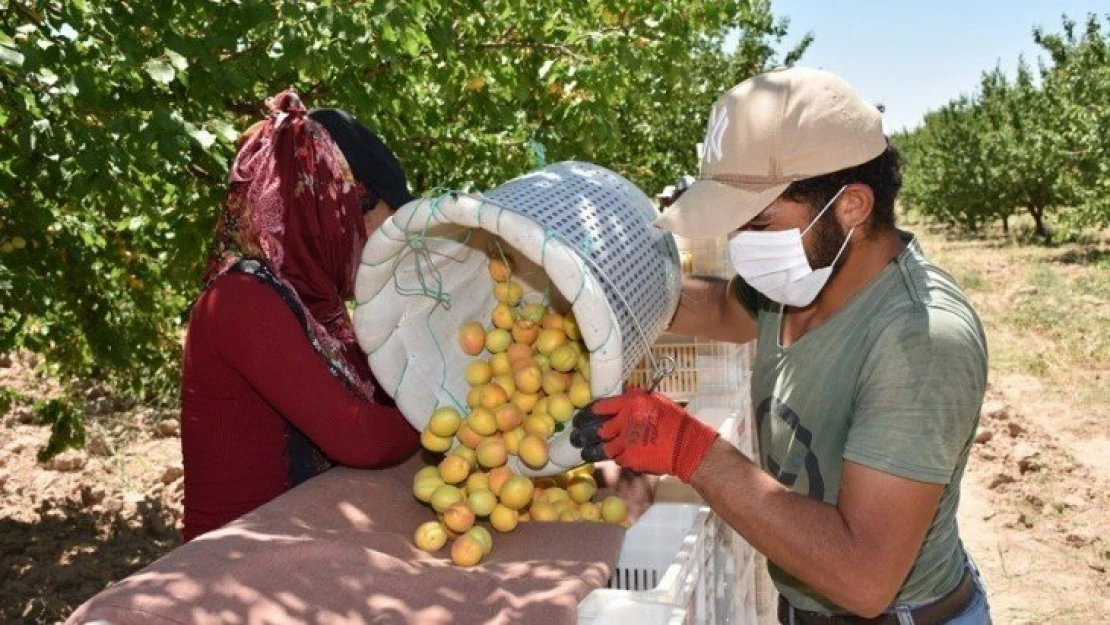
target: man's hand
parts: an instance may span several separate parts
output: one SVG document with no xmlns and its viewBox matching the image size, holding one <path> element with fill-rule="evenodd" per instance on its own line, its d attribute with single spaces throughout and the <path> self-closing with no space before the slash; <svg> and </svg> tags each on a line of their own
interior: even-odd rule
<svg viewBox="0 0 1110 625">
<path fill-rule="evenodd" d="M 688 481 L 719 434 L 662 395 L 647 393 L 637 388 L 632 388 L 622 395 L 598 400 L 586 406 L 574 417 L 570 443 L 581 449 L 583 460 L 594 461 L 610 458 L 626 468 L 647 473 L 675 475 L 684 481 Z"/>
</svg>

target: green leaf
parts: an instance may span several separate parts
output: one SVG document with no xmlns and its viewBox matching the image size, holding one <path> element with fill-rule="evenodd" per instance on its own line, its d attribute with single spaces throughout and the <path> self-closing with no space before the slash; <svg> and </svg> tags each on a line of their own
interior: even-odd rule
<svg viewBox="0 0 1110 625">
<path fill-rule="evenodd" d="M 1 63 L 15 67 L 21 67 L 25 58 L 14 46 L 10 46 L 6 44 L 0 43 L 0 63 Z"/>
<path fill-rule="evenodd" d="M 188 130 L 189 135 L 204 149 L 207 149 L 213 145 L 216 140 L 216 136 L 206 130 L 189 125 Z"/>
<path fill-rule="evenodd" d="M 172 50 L 167 48 L 164 55 L 168 58 L 169 62 L 176 70 L 184 72 L 188 68 L 189 64 L 186 58 L 180 54 Z"/>
<path fill-rule="evenodd" d="M 216 119 L 218 120 L 211 120 L 208 124 L 216 134 L 218 136 L 226 142 L 231 143 L 235 142 L 238 139 L 239 133 L 233 125 L 223 120 Z"/>
<path fill-rule="evenodd" d="M 144 68 L 148 75 L 156 81 L 165 84 L 169 84 L 174 80 L 176 73 L 174 67 L 169 63 L 165 57 L 160 57 L 149 60 L 144 64 Z"/>
</svg>

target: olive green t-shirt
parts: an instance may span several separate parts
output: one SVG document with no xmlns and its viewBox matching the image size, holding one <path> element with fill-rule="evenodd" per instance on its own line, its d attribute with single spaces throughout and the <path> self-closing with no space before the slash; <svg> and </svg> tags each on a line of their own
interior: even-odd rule
<svg viewBox="0 0 1110 625">
<path fill-rule="evenodd" d="M 953 589 L 962 575 L 963 557 L 956 518 L 960 484 L 984 396 L 987 372 L 987 348 L 981 323 L 964 294 L 950 275 L 928 262 L 911 234 L 900 233 L 908 247 L 839 311 L 784 350 L 780 341 L 781 308 L 737 278 L 736 297 L 758 320 L 759 334 L 752 379 L 752 396 L 763 468 L 792 490 L 835 506 L 844 459 L 899 477 L 945 485 L 940 504 L 919 553 L 894 603 L 915 606 L 931 602 Z M 797 609 L 827 612 L 845 612 L 812 589 L 770 563 L 770 573 L 780 593 Z"/>
</svg>

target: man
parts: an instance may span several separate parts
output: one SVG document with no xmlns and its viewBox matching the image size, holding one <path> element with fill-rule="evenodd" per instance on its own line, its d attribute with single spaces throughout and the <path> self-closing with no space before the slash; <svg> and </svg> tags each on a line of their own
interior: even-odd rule
<svg viewBox="0 0 1110 625">
<path fill-rule="evenodd" d="M 779 616 L 783 623 L 989 623 L 990 619 L 982 587 L 963 550 L 955 519 L 960 484 L 985 390 L 988 357 L 981 322 L 952 278 L 929 262 L 911 235 L 894 228 L 894 202 L 901 183 L 899 156 L 883 134 L 879 110 L 862 101 L 846 81 L 825 71 L 795 68 L 760 74 L 724 94 L 712 109 L 698 180 L 660 217 L 659 226 L 693 239 L 729 236 L 729 253 L 737 275 L 732 281 L 688 277 L 671 332 L 740 343 L 758 338 L 752 386 L 762 469 L 667 398 L 633 389 L 621 396 L 599 400 L 576 416 L 572 438 L 587 459 L 612 458 L 630 470 L 673 474 L 691 484 L 723 519 L 766 556 L 781 596 Z"/>
</svg>

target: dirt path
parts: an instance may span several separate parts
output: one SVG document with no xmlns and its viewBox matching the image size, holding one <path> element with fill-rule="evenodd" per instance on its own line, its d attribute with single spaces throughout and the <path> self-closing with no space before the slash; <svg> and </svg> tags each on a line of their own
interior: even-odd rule
<svg viewBox="0 0 1110 625">
<path fill-rule="evenodd" d="M 1110 304 L 1110 264 L 1106 238 L 1090 245 L 1053 248 L 1013 246 L 999 240 L 959 240 L 916 228 L 928 255 L 956 276 L 974 302 L 986 326 L 991 353 L 990 389 L 982 418 L 980 432 L 964 482 L 960 513 L 961 536 L 984 574 L 995 623 L 1110 623 L 1110 493 Z"/>
<path fill-rule="evenodd" d="M 1012 245 L 996 240 L 958 240 L 916 228 L 929 255 L 956 275 L 974 301 L 987 327 L 992 363 L 990 396 L 964 484 L 960 523 L 967 546 L 984 572 L 996 623 L 1110 623 L 1110 419 L 1110 246 L 1105 238 L 1091 245 L 1044 248 Z M 173 413 L 123 407 L 93 392 L 88 401 L 91 440 L 86 452 L 68 452 L 47 466 L 38 465 L 34 456 L 48 438 L 48 428 L 31 424 L 31 411 L 22 405 L 0 416 L 0 623 L 56 622 L 107 584 L 132 573 L 178 545 L 182 487 L 178 427 Z M 0 357 L 0 386 L 34 397 L 48 396 L 58 390 L 32 371 L 32 359 Z"/>
</svg>

